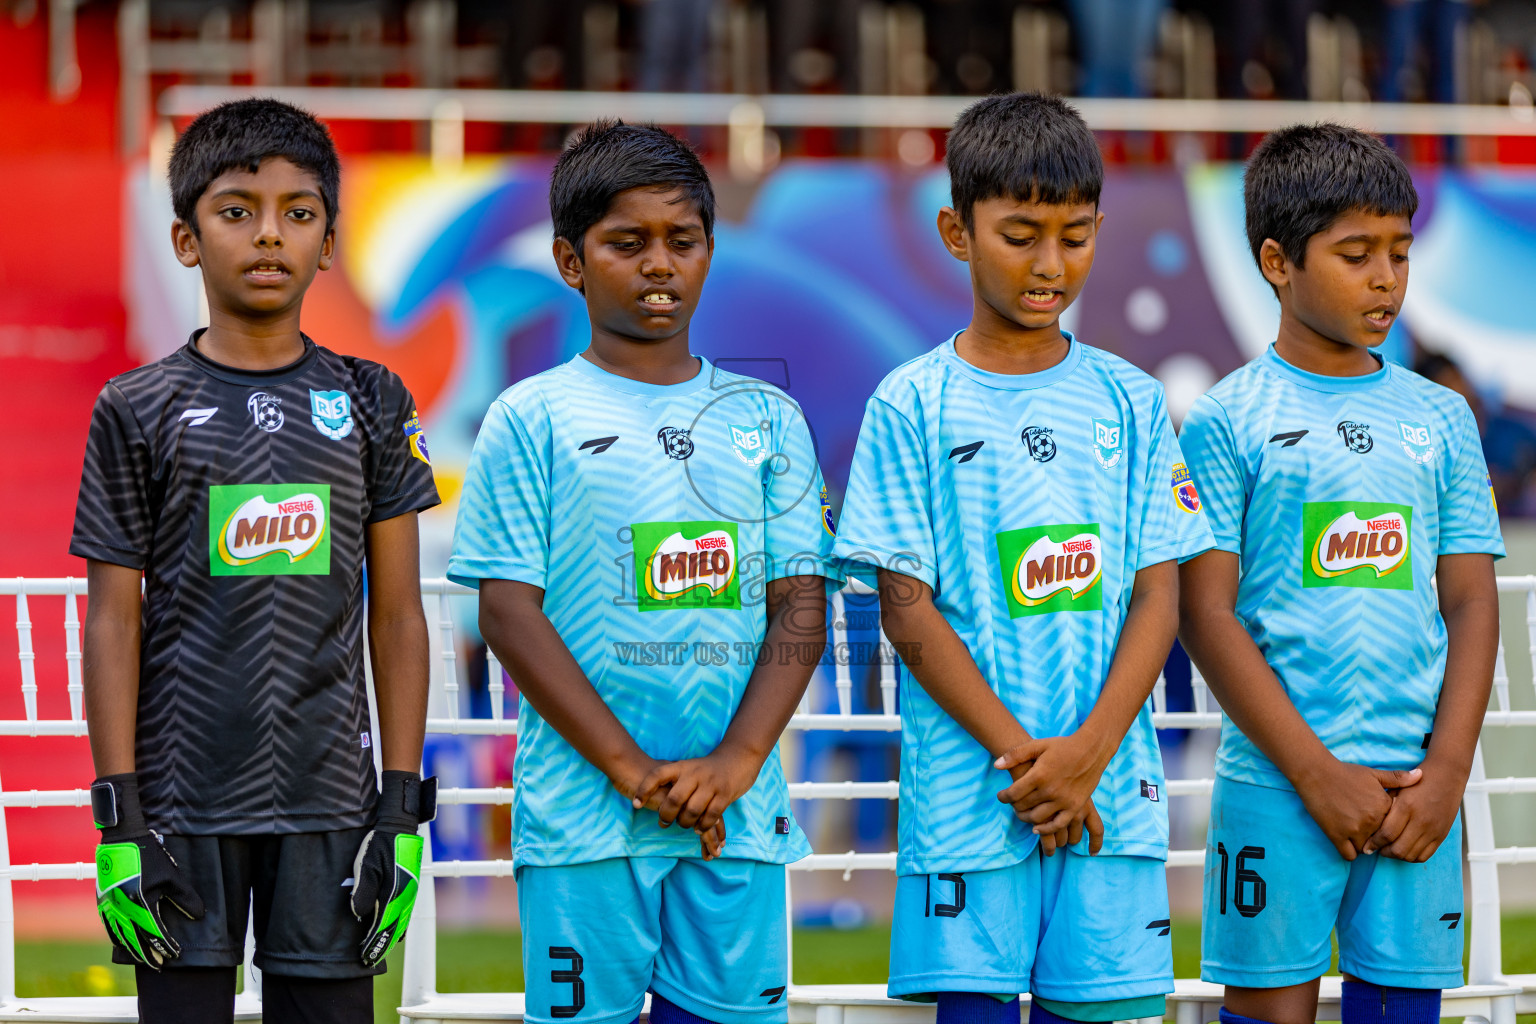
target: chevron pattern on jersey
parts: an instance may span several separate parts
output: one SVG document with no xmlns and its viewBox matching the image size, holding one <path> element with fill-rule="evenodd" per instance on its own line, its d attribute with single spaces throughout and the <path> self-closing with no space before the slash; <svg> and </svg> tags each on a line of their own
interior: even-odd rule
<svg viewBox="0 0 1536 1024">
<path fill-rule="evenodd" d="M 1138 568 L 1202 551 L 1212 543 L 1203 516 L 1179 510 L 1172 486 L 1174 465 L 1182 460 L 1156 381 L 1115 356 L 1074 341 L 1064 362 L 1035 375 L 1000 375 L 978 370 L 956 355 L 953 339 L 889 374 L 869 402 L 857 445 L 835 553 L 867 567 L 876 563 L 923 579 L 934 587 L 936 606 L 966 645 L 982 674 L 1032 736 L 1060 736 L 1074 731 L 1090 714 L 1110 667 Z M 901 685 L 903 733 L 898 873 L 907 874 L 995 869 L 1022 860 L 1036 844 L 1034 834 L 994 797 L 1008 782 L 1007 773 L 993 769 L 986 751 L 903 671 Z M 1096 610 L 1010 616 L 1006 568 L 999 563 L 998 535 L 1060 524 L 1097 524 L 1102 564 Z M 1148 706 L 1133 726 L 1094 797 L 1106 827 L 1106 852 L 1164 857 L 1167 839 L 1166 804 L 1141 797 L 1141 780 L 1161 786 L 1163 773 Z M 1118 461 L 1095 456 L 1096 420 L 1120 424 Z M 969 449 L 969 460 L 948 457 Z"/>
<path fill-rule="evenodd" d="M 190 345 L 158 362 L 121 375 L 104 388 L 93 416 L 71 549 L 77 555 L 146 569 L 146 587 L 136 757 L 146 818 L 152 826 L 172 834 L 241 834 L 327 831 L 371 823 L 375 788 L 371 754 L 361 739 L 369 727 L 362 659 L 365 524 L 438 503 L 429 466 L 413 456 L 403 426 L 416 411 L 400 379 L 378 364 L 335 354 L 306 340 L 305 355 L 292 366 L 262 373 L 232 370 L 207 361 Z M 209 487 L 291 483 L 329 487 L 330 573 L 322 575 L 211 575 Z M 356 429 L 334 441 L 310 422 L 310 390 L 346 393 Z"/>
<path fill-rule="evenodd" d="M 1196 403 L 1185 420 L 1181 439 L 1220 547 L 1240 555 L 1241 575 L 1236 611 L 1306 721 L 1337 758 L 1383 768 L 1411 768 L 1423 760 L 1422 739 L 1432 726 L 1445 666 L 1446 633 L 1432 584 L 1437 558 L 1445 553 L 1504 552 L 1475 421 L 1461 396 L 1394 365 L 1364 377 L 1329 379 L 1286 364 L 1271 348 L 1264 356 L 1229 375 Z M 1364 555 L 1372 515 L 1378 528 L 1392 528 L 1392 511 L 1407 508 L 1411 557 L 1392 576 L 1367 581 L 1368 567 L 1327 580 L 1310 571 L 1306 518 L 1335 520 L 1347 509 L 1358 509 L 1365 522 L 1355 554 Z M 1229 720 L 1223 724 L 1217 771 L 1237 781 L 1287 789 L 1290 783 Z M 1353 564 L 1339 543 L 1335 570 Z"/>
<path fill-rule="evenodd" d="M 770 384 L 718 370 L 705 361 L 694 381 L 660 387 L 617 377 L 579 357 L 507 389 L 490 408 L 474 448 L 461 496 L 449 577 L 474 586 L 482 579 L 516 579 L 545 589 L 543 610 L 605 702 L 646 753 L 665 761 L 705 755 L 719 744 L 740 702 L 766 629 L 765 586 L 772 579 L 794 575 L 837 576 L 828 564 L 832 538 L 821 524 L 821 474 L 799 405 Z M 514 861 L 547 867 L 624 856 L 697 856 L 697 837 L 682 829 L 660 829 L 652 812 L 635 812 L 608 781 L 522 700 L 513 810 Z M 645 580 L 636 578 L 637 546 L 654 544 L 656 524 L 711 524 L 710 536 L 734 534 L 737 599 L 660 608 L 642 606 Z M 811 851 L 797 824 L 789 834 L 776 834 L 776 819 L 792 816 L 778 754 L 769 757 L 754 787 L 726 811 L 727 856 L 787 863 Z"/>
</svg>

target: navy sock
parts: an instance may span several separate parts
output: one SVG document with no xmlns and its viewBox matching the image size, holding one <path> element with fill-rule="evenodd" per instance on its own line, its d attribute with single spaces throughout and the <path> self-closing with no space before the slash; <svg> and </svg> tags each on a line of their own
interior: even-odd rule
<svg viewBox="0 0 1536 1024">
<path fill-rule="evenodd" d="M 1219 1016 L 1220 1024 L 1269 1024 L 1269 1022 L 1263 1021 L 1256 1018 L 1252 1018 L 1230 1012 L 1223 1006 L 1219 1012 Z"/>
<path fill-rule="evenodd" d="M 650 1016 L 650 1024 L 714 1024 L 706 1019 L 676 1005 L 658 994 L 652 992 Z"/>
<path fill-rule="evenodd" d="M 1020 1016 L 1019 1001 L 1017 997 L 1003 1002 L 989 994 L 970 992 L 942 992 L 937 994 L 937 1011 L 936 1024 L 1018 1024 Z"/>
<path fill-rule="evenodd" d="M 1341 1016 L 1344 1024 L 1436 1024 L 1440 1017 L 1441 990 L 1379 986 L 1369 982 L 1345 980 L 1342 987 Z"/>
<path fill-rule="evenodd" d="M 1040 1003 L 1037 998 L 1031 1002 L 1029 1024 L 1078 1024 L 1080 1023 L 1061 1016 Z"/>
</svg>

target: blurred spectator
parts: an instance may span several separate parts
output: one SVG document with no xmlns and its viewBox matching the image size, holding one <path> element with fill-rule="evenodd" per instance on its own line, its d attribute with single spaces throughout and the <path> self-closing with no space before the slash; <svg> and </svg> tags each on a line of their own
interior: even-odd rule
<svg viewBox="0 0 1536 1024">
<path fill-rule="evenodd" d="M 640 10 L 640 43 L 638 88 L 643 91 L 680 92 L 700 92 L 710 87 L 709 33 L 711 15 L 717 0 L 645 0 Z"/>
<path fill-rule="evenodd" d="M 1443 354 L 1423 351 L 1414 367 L 1417 373 L 1462 395 L 1470 406 L 1477 421 L 1491 482 L 1500 511 L 1504 516 L 1536 516 L 1536 428 L 1528 421 L 1508 415 L 1501 410 L 1490 411 L 1480 394 L 1453 360 Z"/>
<path fill-rule="evenodd" d="M 1083 66 L 1082 95 L 1093 97 L 1137 97 L 1147 94 L 1148 68 L 1156 46 L 1158 20 L 1168 0 L 1072 0 L 1071 10 Z M 1234 6 L 1249 6 L 1245 2 Z"/>
<path fill-rule="evenodd" d="M 770 28 L 771 84 L 775 92 L 790 93 L 835 91 L 850 94 L 859 92 L 859 10 L 862 0 L 768 0 L 768 24 Z"/>
<path fill-rule="evenodd" d="M 1384 14 L 1384 57 L 1378 93 L 1382 100 L 1392 102 L 1427 99 L 1439 102 L 1457 101 L 1456 78 L 1457 35 L 1468 22 L 1469 3 L 1465 0 L 1386 0 Z"/>
<path fill-rule="evenodd" d="M 1308 99 L 1306 73 L 1308 19 L 1317 9 L 1319 0 L 1188 0 L 1179 6 L 1202 14 L 1210 21 L 1216 36 L 1220 93 L 1225 98 L 1265 98 Z"/>
</svg>

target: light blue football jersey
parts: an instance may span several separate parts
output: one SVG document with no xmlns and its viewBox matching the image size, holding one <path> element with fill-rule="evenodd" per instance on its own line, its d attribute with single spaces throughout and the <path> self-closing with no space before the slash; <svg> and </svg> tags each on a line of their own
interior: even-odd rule
<svg viewBox="0 0 1536 1024">
<path fill-rule="evenodd" d="M 1196 402 L 1183 424 L 1181 439 L 1220 549 L 1239 554 L 1241 575 L 1235 611 L 1303 717 L 1335 757 L 1381 768 L 1412 768 L 1424 758 L 1443 679 L 1447 639 L 1432 581 L 1440 554 L 1505 552 L 1474 416 L 1461 396 L 1391 363 L 1366 376 L 1335 377 L 1312 374 L 1288 364 L 1271 347 L 1263 356 L 1232 373 Z M 1217 772 L 1239 782 L 1289 789 L 1289 782 L 1229 720 L 1223 722 Z"/>
<path fill-rule="evenodd" d="M 1024 375 L 990 374 L 962 360 L 951 340 L 894 370 L 868 400 L 834 552 L 862 577 L 881 565 L 930 584 L 936 607 L 958 634 L 989 684 L 1033 737 L 1059 736 L 1073 732 L 1091 712 L 1109 670 L 1139 568 L 1205 551 L 1213 542 L 1172 429 L 1159 383 L 1119 357 L 1072 340 L 1065 360 L 1046 371 Z M 901 683 L 902 744 L 898 874 L 994 869 L 1025 859 L 1039 840 L 995 795 L 1010 782 L 981 745 L 937 705 L 904 668 Z M 1166 857 L 1168 827 L 1163 771 L 1148 703 L 1130 730 L 1093 796 L 1106 827 L 1104 852 Z"/>
<path fill-rule="evenodd" d="M 544 589 L 543 609 L 585 674 L 637 743 L 654 758 L 673 760 L 706 755 L 718 745 L 737 710 L 766 633 L 766 583 L 788 576 L 840 577 L 830 563 L 832 523 L 811 436 L 797 403 L 772 385 L 718 369 L 704 359 L 698 376 L 684 383 L 662 387 L 615 376 L 579 356 L 505 390 L 485 416 L 465 477 L 448 576 L 473 587 L 484 577 L 522 581 Z M 513 852 L 517 865 L 551 866 L 626 856 L 698 856 L 698 836 L 677 827 L 659 829 L 654 811 L 637 811 L 523 699 L 519 703 L 519 740 L 514 767 Z M 780 757 L 775 749 L 752 789 L 726 811 L 726 856 L 787 864 L 811 851 L 790 810 Z"/>
</svg>

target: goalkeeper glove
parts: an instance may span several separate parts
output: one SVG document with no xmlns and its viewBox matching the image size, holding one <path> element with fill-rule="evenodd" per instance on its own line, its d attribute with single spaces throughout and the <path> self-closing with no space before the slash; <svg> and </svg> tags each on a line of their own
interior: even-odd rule
<svg viewBox="0 0 1536 1024">
<path fill-rule="evenodd" d="M 136 774 L 126 773 L 99 778 L 91 787 L 92 811 L 102 839 L 96 854 L 98 910 L 111 940 L 140 964 L 159 971 L 165 960 L 180 956 L 180 947 L 165 929 L 159 906 L 164 900 L 189 919 L 200 919 L 205 913 L 204 903 L 165 848 L 160 836 L 147 827 L 140 807 Z"/>
<path fill-rule="evenodd" d="M 420 887 L 424 842 L 417 828 L 435 817 L 437 778 L 421 779 L 418 773 L 384 770 L 376 823 L 364 838 L 353 865 L 354 884 L 350 901 L 353 915 L 370 926 L 360 949 L 363 966 L 372 967 L 381 961 L 405 933 Z"/>
</svg>

